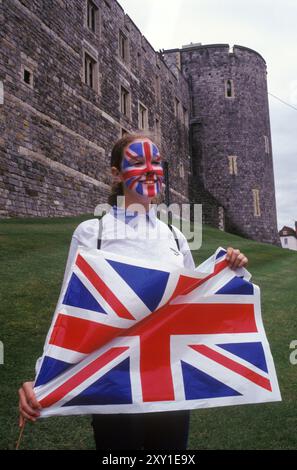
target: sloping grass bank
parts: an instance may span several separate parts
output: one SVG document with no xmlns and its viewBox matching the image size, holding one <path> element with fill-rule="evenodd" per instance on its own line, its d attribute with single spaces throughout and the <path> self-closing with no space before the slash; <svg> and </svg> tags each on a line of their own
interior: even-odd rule
<svg viewBox="0 0 297 470">
<path fill-rule="evenodd" d="M 262 303 L 262 312 L 265 327 L 275 361 L 283 399 L 281 403 L 250 405 L 192 411 L 190 449 L 297 449 L 296 416 L 297 393 L 296 388 L 297 366 L 289 363 L 289 343 L 297 337 L 297 253 L 265 244 L 258 243 L 205 226 L 203 230 L 203 241 L 201 249 L 193 253 L 197 265 L 205 260 L 218 246 L 238 248 L 250 258 L 249 269 L 253 276 L 252 281 L 261 287 Z M 0 365 L 1 405 L 0 449 L 13 449 L 18 435 L 18 388 L 23 381 L 34 378 L 34 366 L 36 358 L 41 355 L 43 345 L 59 294 L 72 232 L 80 222 L 93 216 L 87 215 L 83 217 L 48 219 L 19 219 L 1 220 L 0 225 L 0 270 L 1 320 L 0 339 L 4 344 L 5 359 L 4 365 Z M 27 425 L 22 444 L 22 449 L 94 449 L 90 417 L 56 417 L 42 420 L 33 426 Z"/>
</svg>

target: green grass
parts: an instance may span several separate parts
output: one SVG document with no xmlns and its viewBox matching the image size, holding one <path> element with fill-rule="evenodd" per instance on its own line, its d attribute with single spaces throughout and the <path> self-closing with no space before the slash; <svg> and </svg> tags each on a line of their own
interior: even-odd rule
<svg viewBox="0 0 297 470">
<path fill-rule="evenodd" d="M 276 365 L 283 401 L 279 403 L 249 405 L 198 410 L 192 412 L 190 440 L 190 449 L 297 449 L 296 386 L 297 365 L 293 366 L 289 361 L 289 343 L 297 337 L 297 306 L 296 295 L 297 253 L 265 244 L 258 243 L 205 226 L 203 230 L 203 241 L 201 249 L 194 253 L 196 264 L 200 263 L 213 253 L 218 246 L 239 248 L 250 258 L 249 269 L 253 276 L 252 281 L 261 287 L 262 311 L 265 327 Z M 37 219 L 16 219 L 2 220 L 0 224 L 0 291 L 1 321 L 0 340 L 4 343 L 5 353 L 4 365 L 0 365 L 1 395 L 0 449 L 13 449 L 18 435 L 18 402 L 17 391 L 22 381 L 34 378 L 34 366 L 36 358 L 41 355 L 43 345 L 58 298 L 72 232 L 78 223 L 94 216 L 86 215 L 82 217 Z M 22 449 L 93 449 L 93 440 L 89 417 L 70 417 L 49 418 L 32 425 L 27 425 L 22 442 Z"/>
</svg>

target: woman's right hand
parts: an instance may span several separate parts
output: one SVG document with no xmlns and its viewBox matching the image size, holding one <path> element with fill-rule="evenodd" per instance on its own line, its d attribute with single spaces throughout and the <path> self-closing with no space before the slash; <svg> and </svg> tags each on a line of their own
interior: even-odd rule
<svg viewBox="0 0 297 470">
<path fill-rule="evenodd" d="M 34 382 L 25 382 L 18 391 L 19 395 L 19 409 L 20 413 L 19 422 L 19 426 L 22 427 L 27 419 L 28 420 L 34 422 L 36 421 L 40 414 L 39 410 L 41 409 L 41 405 L 37 400 L 34 392 L 33 387 Z"/>
</svg>

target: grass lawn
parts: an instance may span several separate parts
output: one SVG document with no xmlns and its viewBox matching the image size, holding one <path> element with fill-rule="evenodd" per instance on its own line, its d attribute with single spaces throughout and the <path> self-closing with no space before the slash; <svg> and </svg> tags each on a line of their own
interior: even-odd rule
<svg viewBox="0 0 297 470">
<path fill-rule="evenodd" d="M 297 449 L 297 416 L 296 411 L 297 399 L 297 365 L 290 365 L 289 358 L 291 341 L 297 339 L 297 253 L 265 244 L 258 243 L 205 226 L 203 230 L 203 241 L 201 249 L 193 253 L 197 265 L 205 260 L 218 246 L 239 248 L 250 258 L 249 270 L 252 274 L 252 279 L 261 289 L 264 324 L 275 362 L 283 400 L 279 403 L 249 405 L 198 410 L 192 412 L 189 449 Z M 18 403 L 17 390 L 22 382 L 34 378 L 35 359 L 40 356 L 59 294 L 72 232 L 78 223 L 94 216 L 86 215 L 82 217 L 47 219 L 10 219 L 0 221 L 0 274 L 1 320 L 0 339 L 4 344 L 4 365 L 0 365 L 1 403 L 0 449 L 13 449 L 18 435 Z M 70 417 L 46 418 L 34 425 L 26 425 L 21 449 L 94 449 L 89 417 Z"/>
</svg>

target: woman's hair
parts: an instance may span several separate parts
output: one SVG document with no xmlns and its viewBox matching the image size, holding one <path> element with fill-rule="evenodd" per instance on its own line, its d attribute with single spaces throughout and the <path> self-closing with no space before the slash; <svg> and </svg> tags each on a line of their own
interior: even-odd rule
<svg viewBox="0 0 297 470">
<path fill-rule="evenodd" d="M 149 139 L 154 142 L 157 140 L 153 134 L 148 133 L 144 134 L 138 133 L 132 134 L 134 133 L 127 133 L 114 144 L 111 154 L 110 166 L 116 168 L 121 171 L 121 166 L 123 155 L 124 148 L 136 140 L 141 139 Z M 113 182 L 111 186 L 111 192 L 108 198 L 108 203 L 112 206 L 117 204 L 117 196 L 123 196 L 124 192 L 123 183 L 121 182 Z"/>
</svg>

